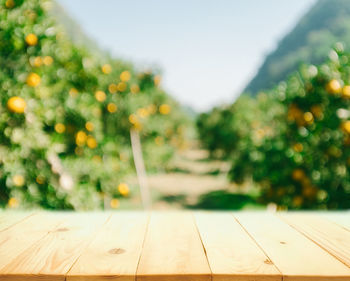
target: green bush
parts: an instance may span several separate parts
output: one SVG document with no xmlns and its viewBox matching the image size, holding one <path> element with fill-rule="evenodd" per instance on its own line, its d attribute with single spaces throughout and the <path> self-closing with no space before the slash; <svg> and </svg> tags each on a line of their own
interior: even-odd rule
<svg viewBox="0 0 350 281">
<path fill-rule="evenodd" d="M 325 63 L 317 67 L 312 65 L 302 67 L 300 71 L 291 76 L 286 82 L 282 82 L 273 90 L 266 94 L 260 94 L 248 110 L 240 100 L 231 107 L 231 117 L 225 115 L 226 108 L 209 114 L 208 119 L 220 116 L 211 126 L 219 131 L 216 145 L 215 135 L 211 135 L 209 140 L 204 139 L 204 143 L 212 141 L 214 149 L 223 149 L 232 161 L 232 167 L 229 174 L 231 180 L 239 184 L 251 178 L 260 188 L 260 202 L 267 204 L 272 202 L 277 204 L 279 208 L 302 209 L 341 209 L 350 207 L 350 61 L 350 55 L 343 53 L 341 44 L 337 44 L 336 48 L 330 52 L 330 59 Z M 233 146 L 226 148 L 222 143 L 229 144 L 231 140 Z M 221 136 L 226 136 L 226 140 L 221 140 Z M 199 130 L 206 126 L 201 125 Z M 205 134 L 201 133 L 203 138 Z"/>
<path fill-rule="evenodd" d="M 11 0 L 1 0 L 0 5 L 0 134 L 0 207 L 40 207 L 52 209 L 90 209 L 104 207 L 106 200 L 111 202 L 110 207 L 118 207 L 118 197 L 130 196 L 129 187 L 124 181 L 125 177 L 134 172 L 129 133 L 130 129 L 138 130 L 143 144 L 148 149 L 144 157 L 148 167 L 155 169 L 159 168 L 159 163 L 168 161 L 176 149 L 182 146 L 184 141 L 184 132 L 187 118 L 178 104 L 165 93 L 160 86 L 160 74 L 154 71 L 139 72 L 130 63 L 93 52 L 73 44 L 66 34 L 49 13 L 52 3 L 48 1 L 30 0 L 21 1 Z"/>
</svg>

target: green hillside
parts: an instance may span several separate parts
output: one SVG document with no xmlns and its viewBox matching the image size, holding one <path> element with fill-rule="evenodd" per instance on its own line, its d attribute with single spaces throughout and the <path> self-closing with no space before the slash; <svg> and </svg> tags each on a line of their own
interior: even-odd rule
<svg viewBox="0 0 350 281">
<path fill-rule="evenodd" d="M 319 0 L 302 18 L 297 24 L 293 30 L 280 41 L 276 49 L 268 55 L 256 75 L 247 86 L 243 92 L 255 95 L 260 91 L 269 89 L 298 69 L 301 63 L 307 63 L 318 64 L 324 62 L 329 54 L 329 50 L 333 47 L 336 42 L 340 42 L 344 43 L 345 49 L 350 51 L 350 1 L 346 0 Z"/>
</svg>

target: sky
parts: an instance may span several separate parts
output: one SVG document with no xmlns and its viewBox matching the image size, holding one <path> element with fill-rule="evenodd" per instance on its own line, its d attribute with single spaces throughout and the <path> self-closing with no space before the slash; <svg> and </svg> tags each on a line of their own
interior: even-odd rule
<svg viewBox="0 0 350 281">
<path fill-rule="evenodd" d="M 275 49 L 278 42 L 286 33 L 292 29 L 300 18 L 314 4 L 316 0 L 154 0 L 58 0 L 72 18 L 78 22 L 86 34 L 97 42 L 100 47 L 109 51 L 113 56 L 127 59 L 133 62 L 140 68 L 154 67 L 162 69 L 162 87 L 182 104 L 189 106 L 199 112 L 207 110 L 216 105 L 233 102 L 258 70 L 266 55 Z"/>
</svg>

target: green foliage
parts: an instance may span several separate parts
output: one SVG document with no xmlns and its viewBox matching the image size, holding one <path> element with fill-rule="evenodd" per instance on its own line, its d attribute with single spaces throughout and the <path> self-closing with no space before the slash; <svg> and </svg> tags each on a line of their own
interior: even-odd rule
<svg viewBox="0 0 350 281">
<path fill-rule="evenodd" d="M 161 76 L 154 71 L 138 72 L 132 64 L 103 56 L 75 45 L 56 23 L 50 12 L 53 5 L 51 1 L 28 0 L 24 1 L 2 0 L 0 4 L 0 180 L 0 205 L 12 207 L 31 207 L 35 206 L 53 209 L 89 209 L 105 207 L 106 201 L 113 208 L 118 206 L 117 197 L 129 196 L 129 187 L 123 183 L 124 177 L 133 172 L 133 162 L 131 154 L 129 130 L 133 129 L 139 131 L 142 143 L 146 149 L 145 158 L 148 168 L 155 169 L 165 165 L 175 151 L 183 145 L 187 119 L 177 103 L 166 94 L 159 85 Z"/>
<path fill-rule="evenodd" d="M 231 107 L 230 125 L 226 125 L 222 118 L 227 118 L 217 109 L 213 112 L 214 118 L 219 115 L 221 120 L 210 125 L 218 130 L 225 131 L 227 137 L 239 136 L 238 140 L 232 140 L 233 147 L 226 149 L 220 139 L 214 149 L 222 149 L 224 154 L 229 154 L 233 164 L 229 175 L 232 181 L 239 183 L 252 179 L 260 188 L 260 202 L 265 204 L 273 202 L 281 208 L 300 209 L 341 209 L 350 207 L 350 70 L 350 54 L 344 54 L 342 45 L 338 43 L 335 49 L 330 52 L 330 60 L 326 63 L 317 67 L 313 65 L 303 66 L 299 72 L 289 78 L 287 82 L 283 82 L 267 94 L 260 94 L 256 100 L 250 100 L 250 109 L 245 108 L 243 103 L 239 101 Z M 205 118 L 210 119 L 212 114 L 207 114 Z M 204 128 L 203 123 L 198 130 Z M 222 112 L 228 111 L 225 107 Z M 221 131 L 218 136 L 224 135 Z M 201 136 L 206 136 L 202 131 Z M 229 139 L 224 141 L 229 144 Z"/>
<path fill-rule="evenodd" d="M 340 41 L 344 43 L 346 50 L 350 51 L 350 2 L 346 0 L 319 0 L 310 10 L 298 23 L 293 30 L 280 41 L 276 49 L 267 56 L 257 74 L 247 86 L 244 92 L 255 95 L 260 91 L 272 88 L 279 82 L 286 79 L 287 76 L 299 69 L 301 63 L 315 64 L 319 64 L 324 62 L 329 50 L 335 43 Z"/>
</svg>

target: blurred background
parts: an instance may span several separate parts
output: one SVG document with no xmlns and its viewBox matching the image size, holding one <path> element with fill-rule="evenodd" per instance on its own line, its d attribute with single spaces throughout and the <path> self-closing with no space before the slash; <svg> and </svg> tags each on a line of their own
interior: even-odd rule
<svg viewBox="0 0 350 281">
<path fill-rule="evenodd" d="M 151 209 L 297 209 L 350 209 L 350 0 L 306 0 L 294 1 L 268 0 L 170 1 L 14 0 L 0 0 L 0 209 L 66 209 L 70 210 Z"/>
</svg>

